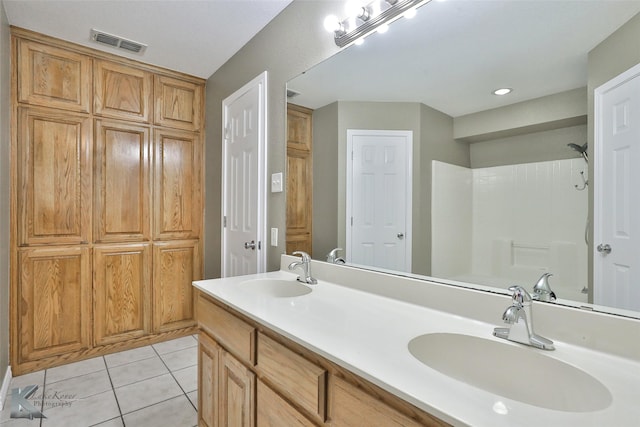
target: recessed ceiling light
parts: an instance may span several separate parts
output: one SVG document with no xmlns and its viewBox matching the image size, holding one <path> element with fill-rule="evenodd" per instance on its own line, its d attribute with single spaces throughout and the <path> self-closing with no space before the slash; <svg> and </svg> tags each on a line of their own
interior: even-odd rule
<svg viewBox="0 0 640 427">
<path fill-rule="evenodd" d="M 499 88 L 501 89 L 497 89 L 492 92 L 495 95 L 501 96 L 506 95 L 512 92 L 513 89 L 509 88 Z"/>
</svg>

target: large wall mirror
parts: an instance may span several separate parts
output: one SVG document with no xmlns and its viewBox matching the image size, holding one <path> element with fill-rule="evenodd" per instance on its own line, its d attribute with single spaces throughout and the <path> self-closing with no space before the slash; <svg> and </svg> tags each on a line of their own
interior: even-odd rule
<svg viewBox="0 0 640 427">
<path fill-rule="evenodd" d="M 362 45 L 349 47 L 287 83 L 289 102 L 313 110 L 313 259 L 323 260 L 334 247 L 346 249 L 341 255 L 350 264 L 503 293 L 509 285 L 519 284 L 531 289 L 542 273 L 553 273 L 549 281 L 560 303 L 636 317 L 640 316 L 640 301 L 609 304 L 599 301 L 589 269 L 593 269 L 593 203 L 593 148 L 589 142 L 592 96 L 589 92 L 589 52 L 625 25 L 637 25 L 640 1 L 488 1 L 432 1 L 419 9 L 416 18 L 396 20 L 387 33 L 370 35 Z M 367 223 L 383 224 L 364 238 Z M 509 87 L 513 92 L 500 96 L 492 91 Z"/>
</svg>

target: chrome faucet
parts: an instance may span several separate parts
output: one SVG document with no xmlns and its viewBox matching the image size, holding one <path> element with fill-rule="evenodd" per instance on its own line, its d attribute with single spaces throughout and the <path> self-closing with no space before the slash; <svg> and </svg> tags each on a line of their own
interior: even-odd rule
<svg viewBox="0 0 640 427">
<path fill-rule="evenodd" d="M 533 325 L 532 306 L 532 297 L 525 289 L 519 286 L 513 286 L 508 289 L 513 292 L 512 299 L 512 305 L 507 308 L 502 317 L 505 323 L 511 326 L 506 328 L 502 327 L 495 327 L 493 334 L 494 336 L 542 349 L 547 350 L 554 350 L 553 342 L 534 333 Z"/>
<path fill-rule="evenodd" d="M 297 281 L 308 284 L 317 284 L 317 280 L 311 276 L 310 264 L 311 260 L 310 256 L 306 252 L 300 251 L 294 251 L 293 255 L 301 255 L 301 261 L 292 262 L 288 267 L 289 270 L 293 270 L 297 268 L 301 268 L 303 272 L 303 275 L 297 277 Z"/>
<path fill-rule="evenodd" d="M 345 264 L 345 262 L 344 258 L 340 257 L 337 256 L 338 252 L 344 250 L 341 248 L 336 248 L 332 250 L 331 250 L 329 254 L 327 255 L 326 260 L 327 262 L 335 264 Z"/>
<path fill-rule="evenodd" d="M 556 295 L 552 290 L 547 279 L 553 275 L 550 273 L 544 273 L 533 287 L 533 292 L 532 298 L 535 300 L 550 302 L 556 301 Z"/>
</svg>

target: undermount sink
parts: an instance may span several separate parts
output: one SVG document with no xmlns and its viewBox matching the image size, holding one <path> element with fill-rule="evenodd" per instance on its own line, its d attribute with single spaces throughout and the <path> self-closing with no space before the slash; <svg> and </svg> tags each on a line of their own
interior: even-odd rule
<svg viewBox="0 0 640 427">
<path fill-rule="evenodd" d="M 238 286 L 244 290 L 274 297 L 281 298 L 297 297 L 311 293 L 312 289 L 308 286 L 293 280 L 267 279 L 253 279 L 240 283 Z"/>
<path fill-rule="evenodd" d="M 434 333 L 419 336 L 411 340 L 408 345 L 409 352 L 422 363 L 450 377 L 481 389 L 507 398 L 543 408 L 569 412 L 588 412 L 601 410 L 609 406 L 612 401 L 611 393 L 600 381 L 580 369 L 543 354 L 538 350 L 531 348 L 526 348 L 468 335 L 448 333 Z"/>
</svg>

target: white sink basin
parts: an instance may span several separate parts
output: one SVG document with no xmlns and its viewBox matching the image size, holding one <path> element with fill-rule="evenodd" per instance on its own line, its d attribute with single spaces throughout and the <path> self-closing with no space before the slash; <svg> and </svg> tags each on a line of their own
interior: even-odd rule
<svg viewBox="0 0 640 427">
<path fill-rule="evenodd" d="M 447 333 L 434 333 L 418 336 L 409 342 L 408 349 L 413 356 L 426 365 L 450 377 L 481 389 L 507 398 L 543 408 L 571 412 L 588 412 L 601 410 L 609 406 L 613 399 L 608 389 L 599 381 L 582 370 L 541 353 L 541 350 L 523 347 L 467 335 Z"/>
<path fill-rule="evenodd" d="M 308 294 L 312 292 L 312 289 L 308 286 L 296 281 L 291 280 L 269 279 L 255 279 L 240 283 L 238 286 L 247 291 L 279 298 L 285 298 L 296 297 Z"/>
</svg>

